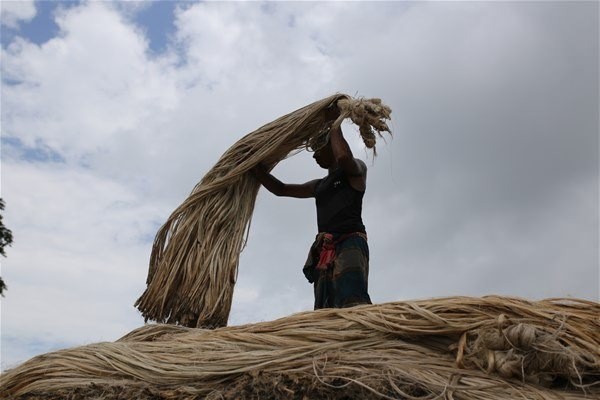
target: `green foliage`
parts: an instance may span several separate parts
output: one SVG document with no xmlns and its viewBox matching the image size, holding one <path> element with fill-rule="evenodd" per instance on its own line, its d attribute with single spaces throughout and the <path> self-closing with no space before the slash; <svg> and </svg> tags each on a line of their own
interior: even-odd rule
<svg viewBox="0 0 600 400">
<path fill-rule="evenodd" d="M 13 236 L 11 230 L 5 227 L 2 220 L 2 216 L 0 213 L 0 254 L 5 257 L 6 257 L 5 251 L 5 247 L 11 245 L 13 241 Z M 6 289 L 6 286 L 2 278 L 0 276 L 0 294 L 1 296 Z M 0 211 L 4 210 L 5 205 L 4 201 L 0 197 Z"/>
</svg>

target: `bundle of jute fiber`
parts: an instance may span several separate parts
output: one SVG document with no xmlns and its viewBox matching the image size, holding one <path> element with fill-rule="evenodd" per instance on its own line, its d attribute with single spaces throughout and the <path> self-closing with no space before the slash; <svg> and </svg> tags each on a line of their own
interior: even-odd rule
<svg viewBox="0 0 600 400">
<path fill-rule="evenodd" d="M 396 399 L 504 400 L 509 399 L 598 399 L 600 395 L 600 303 L 576 299 L 555 299 L 531 302 L 521 299 L 491 296 L 482 298 L 457 297 L 359 306 L 345 309 L 326 309 L 301 313 L 273 321 L 211 330 L 160 324 L 140 327 L 113 343 L 101 343 L 48 353 L 34 358 L 0 376 L 1 396 L 8 399 L 172 399 L 358 399 L 373 398 Z M 495 351 L 495 361 L 502 355 L 517 354 L 523 357 L 522 366 L 509 374 L 499 365 L 486 365 L 487 351 Z M 502 332 L 503 339 L 487 339 L 489 332 Z M 548 359 L 547 363 L 529 363 L 529 359 Z M 532 331 L 516 334 L 522 327 Z"/>
<path fill-rule="evenodd" d="M 311 104 L 284 116 L 248 134 L 227 150 L 213 167 L 195 187 L 189 196 L 171 215 L 156 235 L 151 254 L 146 290 L 135 304 L 147 320 L 178 324 L 191 327 L 219 327 L 227 324 L 237 272 L 239 255 L 245 243 L 257 193 L 260 185 L 250 170 L 261 162 L 271 168 L 291 153 L 320 143 L 331 127 L 338 127 L 346 117 L 359 126 L 360 135 L 368 148 L 375 149 L 376 135 L 390 130 L 384 121 L 390 117 L 391 110 L 378 99 L 355 99 L 343 94 L 337 94 Z"/>
</svg>

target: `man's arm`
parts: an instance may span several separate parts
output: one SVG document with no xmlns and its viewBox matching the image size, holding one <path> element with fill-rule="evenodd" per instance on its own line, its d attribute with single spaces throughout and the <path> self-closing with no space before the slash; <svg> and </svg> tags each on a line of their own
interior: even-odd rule
<svg viewBox="0 0 600 400">
<path fill-rule="evenodd" d="M 359 160 L 355 159 L 349 146 L 343 135 L 340 127 L 330 130 L 330 143 L 334 157 L 339 167 L 341 167 L 348 176 L 357 176 L 364 175 L 366 171 L 365 170 L 364 163 L 359 162 Z"/>
<path fill-rule="evenodd" d="M 266 189 L 277 196 L 300 198 L 307 198 L 314 197 L 314 190 L 318 180 L 314 180 L 301 184 L 286 184 L 282 182 L 269 173 L 267 171 L 265 165 L 260 164 L 252 169 L 253 174 Z"/>
</svg>

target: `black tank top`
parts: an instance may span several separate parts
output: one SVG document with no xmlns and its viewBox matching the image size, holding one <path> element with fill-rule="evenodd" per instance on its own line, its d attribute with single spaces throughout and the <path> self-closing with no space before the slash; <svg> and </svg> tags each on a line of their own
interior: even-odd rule
<svg viewBox="0 0 600 400">
<path fill-rule="evenodd" d="M 343 170 L 338 168 L 326 177 L 318 181 L 315 187 L 315 195 L 317 212 L 318 232 L 339 233 L 366 232 L 361 216 L 362 210 L 362 201 L 364 193 L 353 188 L 347 178 Z"/>
</svg>

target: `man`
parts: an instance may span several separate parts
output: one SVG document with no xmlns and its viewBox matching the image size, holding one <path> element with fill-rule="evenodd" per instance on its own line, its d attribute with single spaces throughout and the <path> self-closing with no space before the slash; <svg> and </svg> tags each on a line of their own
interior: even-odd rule
<svg viewBox="0 0 600 400">
<path fill-rule="evenodd" d="M 303 271 L 310 283 L 314 283 L 315 301 L 314 309 L 333 307 L 348 307 L 359 304 L 372 304 L 368 293 L 369 251 L 366 238 L 366 231 L 361 218 L 363 196 L 366 189 L 366 180 L 367 168 L 364 162 L 353 157 L 351 150 L 340 128 L 330 130 L 327 141 L 321 148 L 316 149 L 313 157 L 318 165 L 329 172 L 326 177 L 301 184 L 284 184 L 268 172 L 262 164 L 253 169 L 255 175 L 262 185 L 275 195 L 299 198 L 315 198 L 319 233 L 311 249 Z"/>
</svg>

